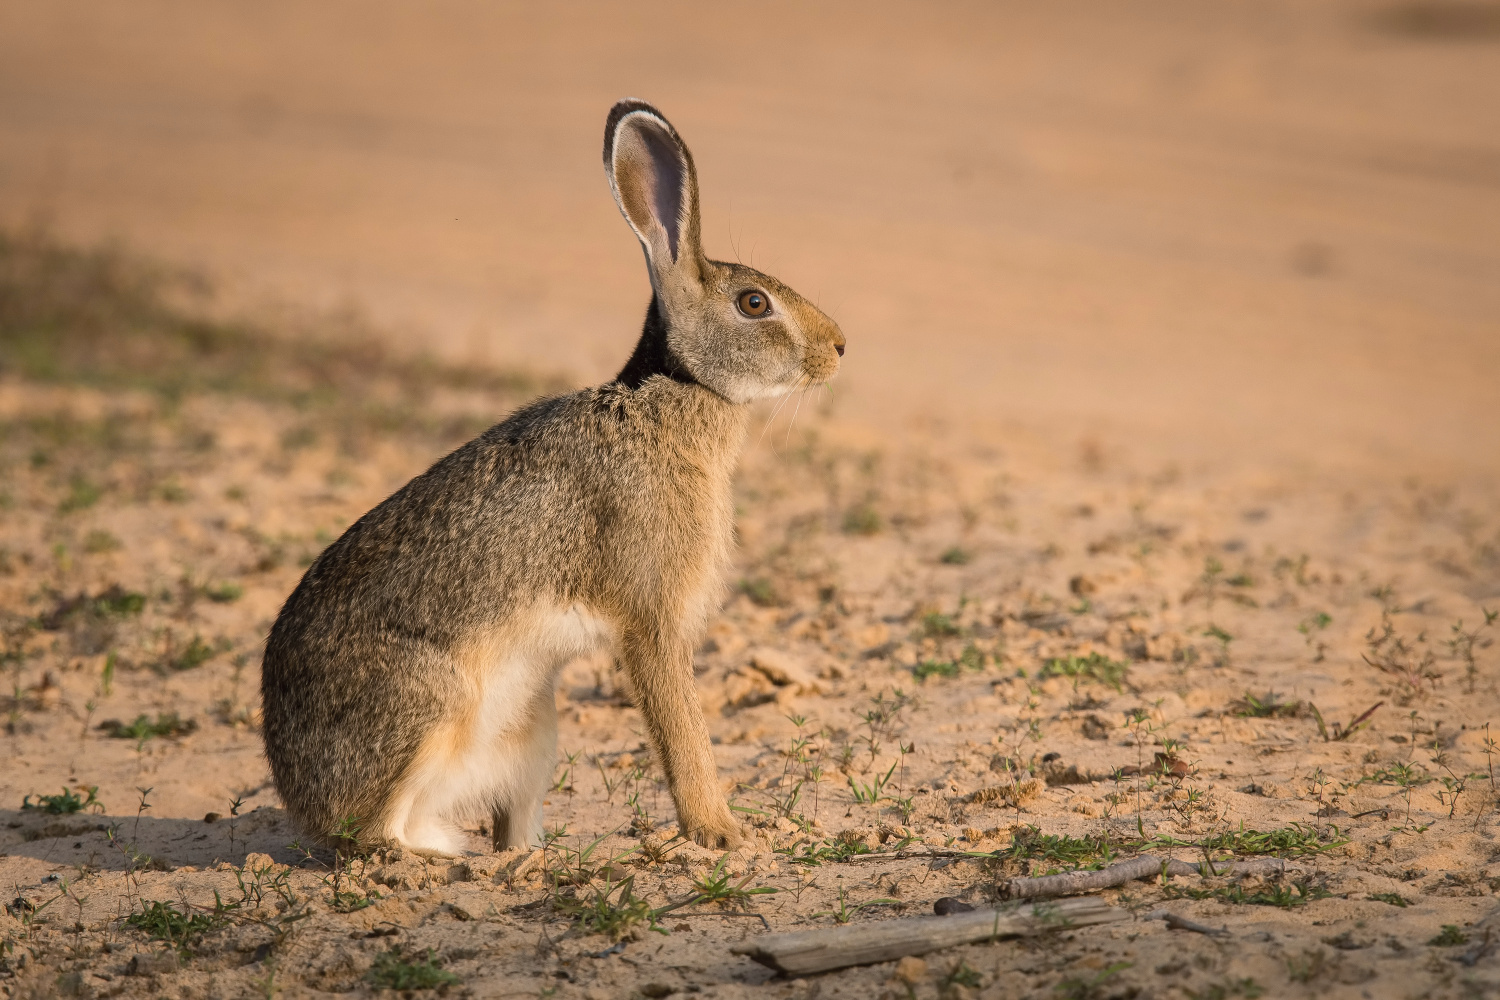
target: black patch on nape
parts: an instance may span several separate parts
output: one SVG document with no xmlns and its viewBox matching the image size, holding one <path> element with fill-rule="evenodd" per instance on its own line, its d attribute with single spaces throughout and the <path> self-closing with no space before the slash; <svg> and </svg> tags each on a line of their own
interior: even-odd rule
<svg viewBox="0 0 1500 1000">
<path fill-rule="evenodd" d="M 682 384 L 696 384 L 697 380 L 689 373 L 686 367 L 672 351 L 668 343 L 666 324 L 660 309 L 658 300 L 654 294 L 649 305 L 641 335 L 631 356 L 614 380 L 633 390 L 639 388 L 653 375 L 663 375 Z"/>
</svg>

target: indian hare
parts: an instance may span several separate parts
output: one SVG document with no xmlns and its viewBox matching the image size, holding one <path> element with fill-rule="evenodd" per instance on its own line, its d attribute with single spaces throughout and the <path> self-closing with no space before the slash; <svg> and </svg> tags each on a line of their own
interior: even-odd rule
<svg viewBox="0 0 1500 1000">
<path fill-rule="evenodd" d="M 743 837 L 722 792 L 694 681 L 691 655 L 719 601 L 732 546 L 732 477 L 745 436 L 750 402 L 827 381 L 838 369 L 846 340 L 834 322 L 782 282 L 747 267 L 707 259 L 701 246 L 698 180 L 691 155 L 672 125 L 649 103 L 625 99 L 608 113 L 602 155 L 615 200 L 644 249 L 653 294 L 638 343 L 617 378 L 601 386 L 534 402 L 450 454 L 363 516 L 322 553 L 287 600 L 267 639 L 262 684 L 265 748 L 283 803 L 302 830 L 328 844 L 353 835 L 364 844 L 395 843 L 426 854 L 453 854 L 463 818 L 492 816 L 495 848 L 540 843 L 543 801 L 556 760 L 555 680 L 566 661 L 604 648 L 627 670 L 683 830 L 704 846 L 731 847 Z"/>
</svg>

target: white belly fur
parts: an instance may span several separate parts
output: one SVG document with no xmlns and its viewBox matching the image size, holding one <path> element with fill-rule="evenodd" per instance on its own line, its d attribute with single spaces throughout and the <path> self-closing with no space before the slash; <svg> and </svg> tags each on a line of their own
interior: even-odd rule
<svg viewBox="0 0 1500 1000">
<path fill-rule="evenodd" d="M 541 802 L 555 770 L 557 725 L 554 690 L 559 671 L 568 661 L 614 646 L 614 629 L 583 605 L 540 608 L 513 617 L 505 628 L 473 639 L 455 658 L 455 711 L 426 738 L 388 811 L 383 837 L 420 853 L 453 855 L 459 850 L 461 820 L 502 810 L 512 818 L 510 842 L 539 843 L 542 835 Z"/>
</svg>

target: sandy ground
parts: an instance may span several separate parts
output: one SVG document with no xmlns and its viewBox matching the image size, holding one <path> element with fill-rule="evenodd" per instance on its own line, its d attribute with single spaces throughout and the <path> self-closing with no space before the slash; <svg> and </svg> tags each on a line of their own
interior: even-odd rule
<svg viewBox="0 0 1500 1000">
<path fill-rule="evenodd" d="M 595 145 L 604 108 L 624 92 L 658 100 L 692 143 L 703 178 L 709 249 L 756 261 L 833 308 L 852 344 L 835 391 L 760 416 L 739 486 L 741 560 L 696 665 L 723 778 L 758 839 L 728 859 L 673 842 L 671 807 L 610 663 L 573 664 L 557 693 L 564 723 L 545 854 L 494 856 L 475 817 L 471 856 L 454 862 L 306 855 L 280 813 L 256 734 L 259 646 L 280 602 L 324 543 L 434 458 L 549 383 L 438 384 L 408 398 L 385 374 L 340 383 L 340 399 L 230 387 L 161 392 L 161 375 L 103 382 L 0 357 L 0 576 L 8 766 L 0 775 L 0 880 L 6 889 L 0 986 L 9 995 L 232 996 L 372 991 L 393 962 L 433 958 L 468 996 L 1477 996 L 1498 991 L 1496 797 L 1486 725 L 1500 720 L 1496 651 L 1482 609 L 1500 607 L 1500 435 L 1494 382 L 1500 367 L 1500 80 L 1495 9 L 1324 4 L 944 8 L 591 10 L 539 15 L 502 7 L 350 8 L 10 5 L 0 12 L 0 218 L 41 219 L 66 240 L 114 239 L 211 273 L 219 295 L 192 309 L 326 327 L 330 307 L 375 318 L 336 325 L 486 369 L 557 373 L 573 384 L 609 375 L 629 350 L 644 302 L 639 258 L 599 179 Z M 930 955 L 925 967 L 884 965 L 788 982 L 728 950 L 753 934 L 927 913 L 942 895 L 986 903 L 1005 878 L 1098 861 L 1098 837 L 1126 856 L 1148 845 L 1188 860 L 1276 849 L 1301 868 L 1283 881 L 1178 878 L 1106 892 L 1130 922 Z M 629 890 L 655 908 L 699 895 L 721 861 L 732 885 L 776 892 L 689 904 L 617 935 L 581 925 L 566 901 Z M 201 922 L 166 943 L 130 917 L 163 900 Z M 1145 915 L 1163 906 L 1228 934 L 1175 932 Z"/>
<path fill-rule="evenodd" d="M 945 436 L 901 445 L 851 427 L 808 400 L 795 421 L 764 413 L 739 486 L 740 561 L 725 606 L 695 660 L 725 786 L 756 835 L 751 848 L 724 857 L 674 840 L 672 811 L 622 683 L 607 660 L 569 666 L 556 694 L 563 721 L 547 851 L 494 856 L 475 817 L 471 855 L 450 863 L 384 855 L 351 861 L 302 851 L 278 807 L 257 739 L 258 652 L 276 608 L 321 545 L 438 454 L 533 391 L 519 379 L 496 391 L 435 387 L 406 421 L 378 376 L 341 394 L 270 400 L 262 393 L 93 388 L 18 366 L 0 384 L 5 490 L 0 572 L 8 688 L 0 870 L 7 887 L 3 989 L 10 995 L 238 996 L 371 990 L 389 959 L 438 962 L 466 995 L 965 996 L 1485 995 L 1500 975 L 1490 945 L 1497 811 L 1487 727 L 1498 710 L 1494 651 L 1481 608 L 1500 599 L 1500 494 L 1480 481 L 1353 481 L 1347 474 L 1203 472 L 1130 463 L 1097 446 L 1066 452 L 1019 432 L 1000 450 Z M 1187 860 L 1277 853 L 1301 867 L 1283 879 L 1180 878 L 1108 892 L 1132 920 L 1028 942 L 955 948 L 894 979 L 891 963 L 790 983 L 728 950 L 752 934 L 927 912 L 941 895 L 987 903 L 1005 878 L 1100 862 L 1099 839 L 1126 856 L 1150 847 Z M 689 903 L 648 925 L 591 931 L 569 908 L 629 883 L 642 908 L 682 903 L 724 873 L 751 897 Z M 1228 932 L 1218 938 L 1171 930 L 1144 915 L 1162 906 Z M 140 927 L 140 915 L 161 901 L 202 921 L 196 928 Z M 269 341 L 270 371 L 294 370 Z"/>
</svg>

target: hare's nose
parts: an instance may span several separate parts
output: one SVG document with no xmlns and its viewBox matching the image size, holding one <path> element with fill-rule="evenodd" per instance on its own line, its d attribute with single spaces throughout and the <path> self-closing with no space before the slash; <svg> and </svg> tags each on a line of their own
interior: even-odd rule
<svg viewBox="0 0 1500 1000">
<path fill-rule="evenodd" d="M 845 354 L 846 339 L 841 335 L 834 341 L 834 347 L 837 354 L 841 357 Z"/>
</svg>

